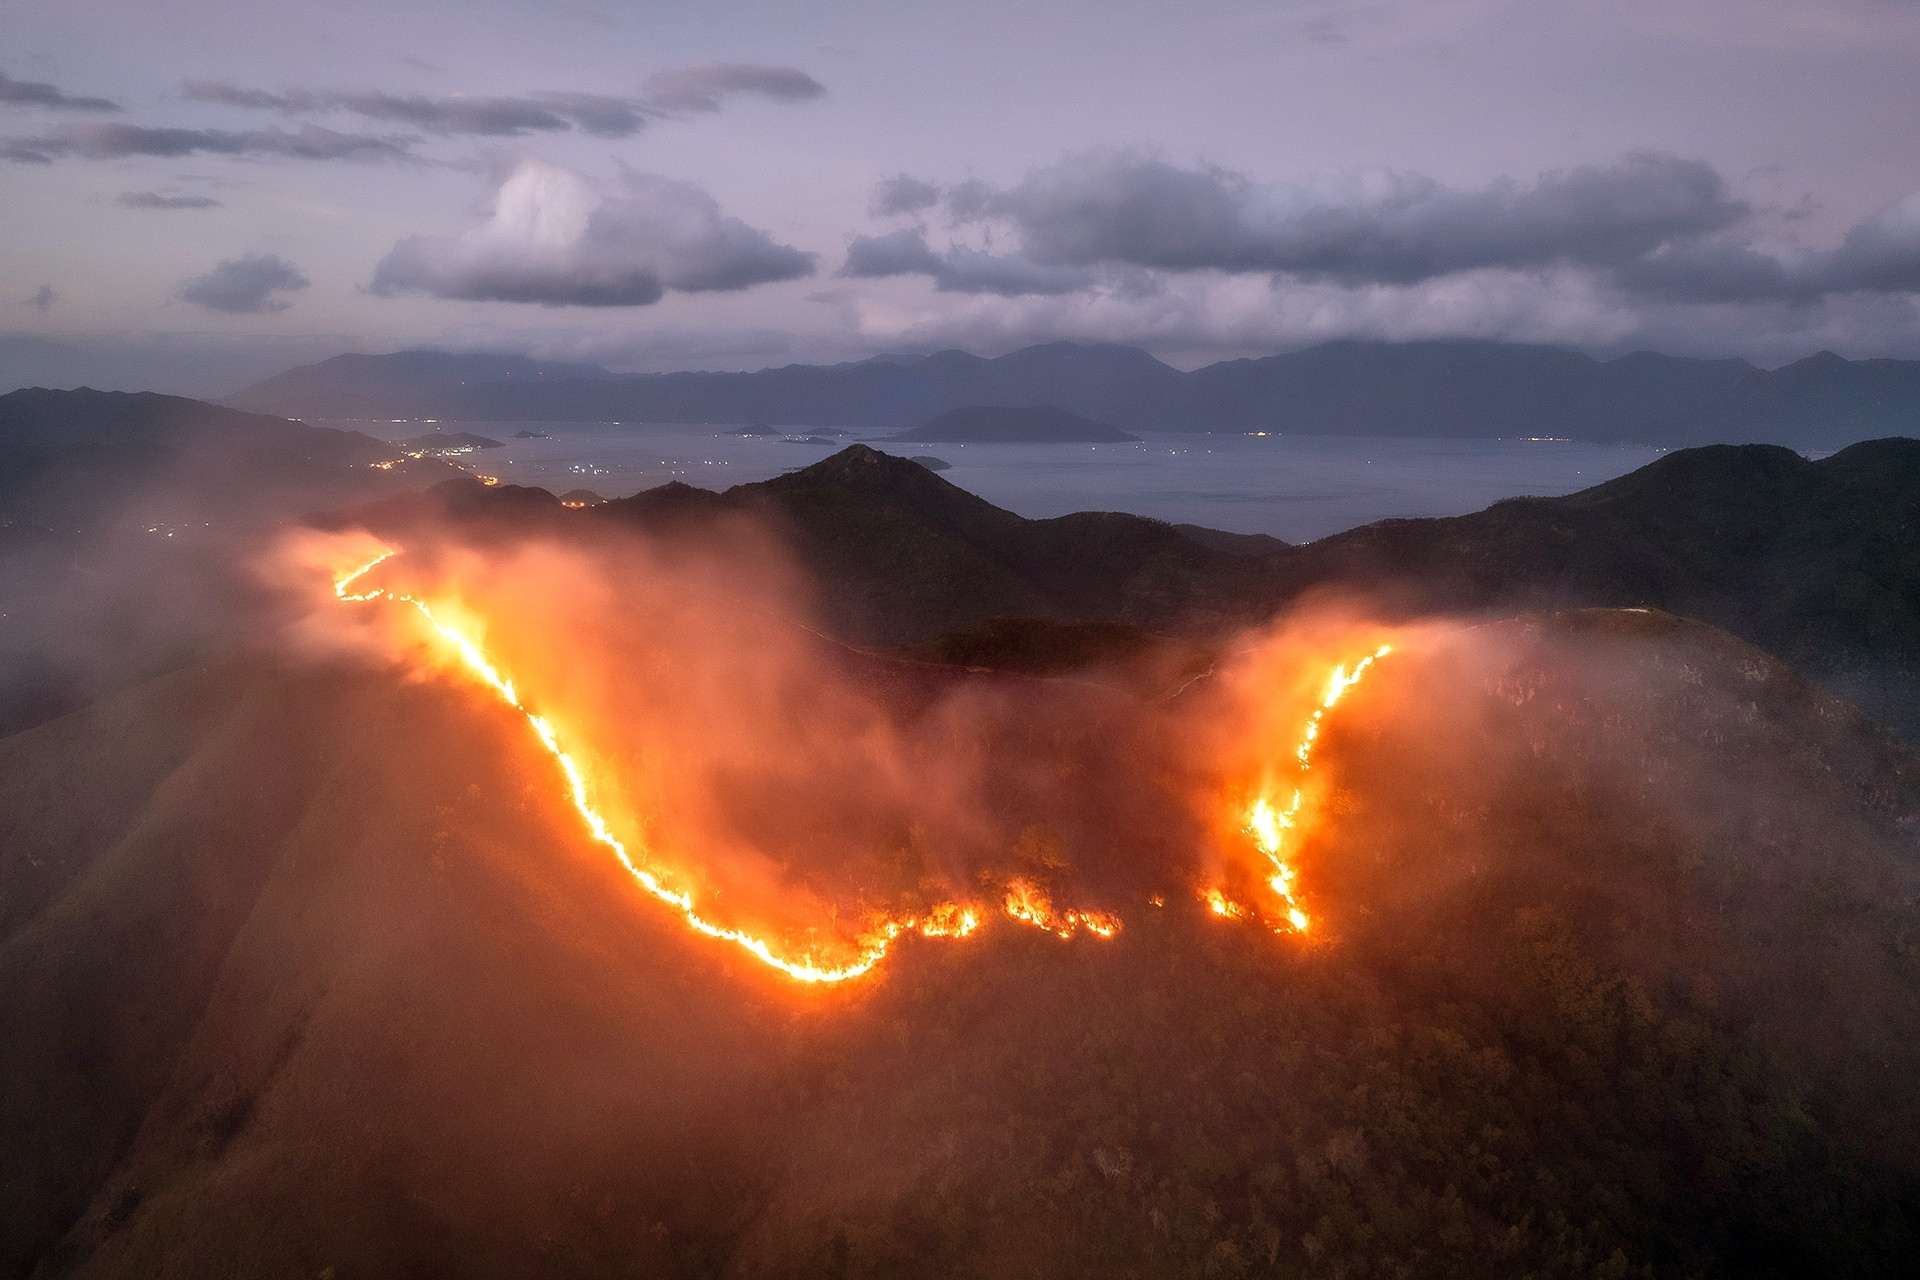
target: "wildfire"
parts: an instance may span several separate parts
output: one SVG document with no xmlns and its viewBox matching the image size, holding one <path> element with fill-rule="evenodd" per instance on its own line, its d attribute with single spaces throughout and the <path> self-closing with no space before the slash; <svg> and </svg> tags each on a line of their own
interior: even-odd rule
<svg viewBox="0 0 1920 1280">
<path fill-rule="evenodd" d="M 1111 938 L 1119 929 L 1119 919 L 1107 913 L 1070 910 L 1062 912 L 1055 909 L 1048 894 L 1041 888 L 1023 879 L 1014 879 L 1008 883 L 1003 905 L 1007 916 L 1053 933 L 1064 939 L 1072 937 L 1081 928 L 1101 938 Z"/>
<path fill-rule="evenodd" d="M 1296 786 L 1286 807 L 1277 807 L 1266 795 L 1255 798 L 1243 827 L 1272 870 L 1266 884 L 1282 902 L 1284 919 L 1293 931 L 1305 933 L 1312 923 L 1298 900 L 1296 886 L 1297 872 L 1285 856 L 1286 834 L 1296 826 L 1303 804 L 1303 789 Z M 1313 749 L 1326 715 L 1377 660 L 1390 654 L 1391 647 L 1383 644 L 1373 653 L 1355 662 L 1350 669 L 1344 664 L 1335 667 L 1316 706 L 1305 723 L 1294 754 L 1298 773 L 1304 775 L 1311 770 Z M 1241 918 L 1246 909 L 1226 898 L 1218 888 L 1208 888 L 1201 895 L 1213 912 L 1225 918 Z"/>
<path fill-rule="evenodd" d="M 821 962 L 811 951 L 802 956 L 782 953 L 764 938 L 714 922 L 699 913 L 693 894 L 670 885 L 628 849 L 593 802 L 585 776 L 550 719 L 525 706 L 511 679 L 491 660 L 477 641 L 436 614 L 431 606 L 417 597 L 379 587 L 356 591 L 353 585 L 399 552 L 389 549 L 334 581 L 334 595 L 342 602 L 363 603 L 384 599 L 410 606 L 449 647 L 469 672 L 523 717 L 563 775 L 569 800 L 594 841 L 608 849 L 631 878 L 650 895 L 675 909 L 689 926 L 703 935 L 735 944 L 768 966 L 802 982 L 832 984 L 859 977 L 876 968 L 898 936 L 913 930 L 928 938 L 966 938 L 982 925 L 980 910 L 971 904 L 943 902 L 918 915 L 879 917 L 855 940 L 853 956 L 837 963 Z M 1046 894 L 1021 880 L 1009 886 L 1005 907 L 1008 915 L 1069 938 L 1079 929 L 1109 939 L 1120 929 L 1117 918 L 1106 913 L 1074 910 L 1056 912 Z"/>
</svg>

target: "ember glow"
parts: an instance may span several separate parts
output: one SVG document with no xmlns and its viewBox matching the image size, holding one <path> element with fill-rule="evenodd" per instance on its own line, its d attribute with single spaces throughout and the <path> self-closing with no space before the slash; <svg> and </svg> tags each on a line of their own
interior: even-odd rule
<svg viewBox="0 0 1920 1280">
<path fill-rule="evenodd" d="M 850 952 L 826 961 L 814 952 L 788 953 L 762 936 L 715 922 L 700 911 L 693 892 L 673 885 L 647 861 L 644 849 L 635 849 L 617 835 L 594 799 L 583 771 L 550 718 L 527 707 L 513 683 L 474 637 L 447 621 L 427 601 L 397 590 L 355 585 L 400 553 L 390 548 L 334 579 L 335 599 L 349 604 L 385 600 L 412 608 L 465 671 L 523 717 L 564 778 L 567 797 L 592 839 L 612 853 L 633 881 L 654 898 L 676 910 L 688 926 L 706 936 L 734 944 L 768 966 L 796 980 L 816 984 L 842 983 L 873 971 L 900 935 L 915 931 L 928 938 L 966 938 L 982 924 L 980 909 L 970 903 L 942 902 L 916 915 L 874 916 L 857 937 Z M 1008 890 L 1006 914 L 1068 938 L 1081 929 L 1109 939 L 1120 929 L 1117 918 L 1106 913 L 1074 910 L 1056 912 L 1044 892 L 1019 882 Z"/>
<path fill-rule="evenodd" d="M 1285 926 L 1279 931 L 1306 932 L 1312 923 L 1297 897 L 1297 870 L 1290 860 L 1288 837 L 1301 821 L 1305 793 L 1304 784 L 1312 766 L 1313 750 L 1327 714 L 1376 661 L 1392 652 L 1390 645 L 1381 645 L 1375 652 L 1351 664 L 1336 665 L 1305 723 L 1293 754 L 1296 767 L 1295 780 L 1283 805 L 1267 794 L 1257 796 L 1246 813 L 1244 831 L 1266 861 L 1266 885 L 1279 900 Z M 1224 918 L 1242 918 L 1247 910 L 1226 897 L 1219 888 L 1208 888 L 1201 892 L 1211 911 Z"/>
<path fill-rule="evenodd" d="M 779 848 L 713 824 L 711 787 L 686 772 L 684 749 L 713 738 L 711 717 L 735 714 L 727 708 L 780 706 L 796 679 L 818 686 L 817 669 L 789 664 L 787 682 L 745 691 L 754 674 L 665 640 L 669 651 L 692 656 L 690 667 L 659 658 L 673 674 L 664 685 L 643 687 L 653 709 L 639 721 L 610 720 L 592 705 L 574 705 L 594 685 L 555 686 L 553 672 L 576 664 L 591 633 L 566 620 L 576 597 L 550 596 L 544 609 L 522 601 L 529 579 L 520 569 L 501 570 L 493 587 L 464 581 L 471 568 L 444 578 L 432 555 L 398 581 L 389 571 L 401 552 L 387 546 L 330 579 L 338 603 L 392 606 L 416 622 L 393 636 L 427 661 L 481 687 L 520 716 L 558 774 L 559 792 L 595 844 L 612 854 L 628 877 L 695 931 L 736 947 L 802 984 L 839 984 L 871 973 L 904 933 L 943 939 L 971 938 L 995 915 L 1070 940 L 1083 933 L 1112 940 L 1123 924 L 1112 912 L 1056 905 L 1052 873 L 1009 875 L 979 861 L 913 882 L 871 881 L 848 861 L 842 887 L 787 873 Z M 1259 787 L 1233 824 L 1274 903 L 1261 908 L 1250 887 L 1205 886 L 1200 897 L 1210 913 L 1224 920 L 1261 920 L 1280 933 L 1305 933 L 1312 925 L 1298 890 L 1294 845 L 1322 790 L 1309 784 L 1316 744 L 1327 715 L 1389 647 L 1383 645 L 1360 660 L 1339 664 L 1312 693 L 1311 709 L 1274 779 Z M 768 727 L 753 719 L 744 741 L 777 771 L 798 758 L 800 786 L 837 797 L 838 787 L 814 767 L 822 739 L 808 694 L 797 703 L 807 750 L 752 737 Z M 1285 707 L 1266 703 L 1269 682 L 1247 681 L 1237 703 L 1284 722 Z M 644 724 L 639 747 L 605 757 L 597 743 L 630 732 Z M 938 887 L 971 879 L 989 887 L 985 904 Z M 721 701 L 687 703 L 695 719 L 678 710 L 691 679 Z M 1299 660 L 1269 646 L 1262 650 L 1282 681 Z M 530 617 L 556 649 L 527 649 L 523 623 Z M 636 792 L 626 764 L 637 753 L 652 791 Z M 860 770 L 885 773 L 889 758 L 883 746 Z M 936 812 L 911 784 L 909 813 Z M 844 849 L 857 860 L 862 838 L 850 835 Z M 722 760 L 738 776 L 738 752 Z M 965 823 L 965 812 L 948 807 L 948 817 Z M 925 778 L 916 768 L 901 777 Z"/>
<path fill-rule="evenodd" d="M 1073 910 L 1057 911 L 1044 890 L 1026 880 L 1016 879 L 1008 883 L 1003 905 L 1009 917 L 1056 934 L 1063 939 L 1070 938 L 1081 929 L 1100 937 L 1109 938 L 1119 931 L 1120 925 L 1117 917 L 1107 913 Z"/>
</svg>

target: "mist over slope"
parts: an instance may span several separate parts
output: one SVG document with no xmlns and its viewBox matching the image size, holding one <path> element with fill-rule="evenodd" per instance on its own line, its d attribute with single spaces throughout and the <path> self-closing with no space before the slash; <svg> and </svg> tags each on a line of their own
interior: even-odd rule
<svg viewBox="0 0 1920 1280">
<path fill-rule="evenodd" d="M 0 740 L 0 1275 L 1279 1275 L 1904 1275 L 1920 1233 L 1920 759 L 1778 655 L 1834 684 L 1869 666 L 1908 689 L 1916 441 L 1874 441 L 1815 463 L 1767 446 L 1689 451 L 1571 498 L 1509 502 L 1459 520 L 1388 522 L 1296 548 L 1104 512 L 1030 522 L 865 445 L 726 494 L 673 485 L 580 510 L 543 491 L 366 467 L 350 434 L 215 415 L 198 429 L 242 459 L 310 448 L 325 465 L 257 465 L 262 488 L 202 547 L 210 564 L 278 566 L 244 592 L 193 598 L 191 643 L 170 649 L 136 628 L 115 639 L 162 674 Z M 944 899 L 981 911 L 976 930 L 890 934 L 881 964 L 842 985 L 803 985 L 642 886 L 584 819 L 574 775 L 630 852 L 715 921 L 795 946 L 846 947 L 868 918 L 923 919 Z M 1244 803 L 1258 790 L 1294 803 L 1287 867 L 1312 927 L 1288 929 L 1248 843 Z M 143 619 L 186 580 L 136 561 L 96 597 Z M 36 441 L 87 430 L 51 412 L 29 420 Z M 1363 654 L 1382 655 L 1361 684 L 1329 686 Z M 348 561 L 287 559 L 309 543 Z"/>
<path fill-rule="evenodd" d="M 1920 440 L 1894 439 L 1858 444 L 1816 463 L 1774 446 L 1713 447 L 1676 453 L 1617 480 L 1562 498 L 1510 500 L 1465 517 L 1385 521 L 1297 547 L 1180 528 L 1124 513 L 1085 513 L 1034 521 L 1000 509 L 912 462 L 858 444 L 798 472 L 717 494 L 675 482 L 585 511 L 567 511 L 542 490 L 455 483 L 425 501 L 404 501 L 356 516 L 397 530 L 441 515 L 592 536 L 606 525 L 693 536 L 719 518 L 750 514 L 773 523 L 818 584 L 824 618 L 841 634 L 860 643 L 922 643 L 1002 617 L 1109 623 L 1203 638 L 1324 592 L 1359 596 L 1390 617 L 1581 606 L 1651 607 L 1708 620 L 1812 673 L 1916 741 L 1920 731 Z"/>
<path fill-rule="evenodd" d="M 319 418 L 433 418 L 448 421 L 757 422 L 899 431 L 966 406 L 1056 407 L 1125 429 L 1464 438 L 1541 437 L 1667 445 L 1760 442 L 1827 450 L 1863 439 L 1913 432 L 1920 423 L 1920 362 L 1884 359 L 1852 361 L 1824 352 L 1770 372 L 1736 359 L 1712 360 L 1639 353 L 1603 362 L 1559 347 L 1460 340 L 1390 343 L 1343 340 L 1268 358 L 1228 361 L 1183 373 L 1132 347 L 1054 342 L 987 359 L 956 350 L 830 366 L 791 366 L 748 373 L 691 372 L 614 377 L 595 367 L 546 366 L 509 357 L 453 357 L 431 352 L 345 356 L 288 371 L 229 397 L 236 408 Z"/>
<path fill-rule="evenodd" d="M 76 707 L 99 691 L 182 662 L 210 637 L 231 635 L 250 608 L 244 575 L 234 572 L 265 530 L 313 511 L 435 482 L 458 472 L 442 462 L 404 458 L 393 445 L 366 435 L 241 412 L 179 397 L 137 393 L 28 389 L 0 396 L 0 732 Z"/>
<path fill-rule="evenodd" d="M 1035 874 L 1102 876 L 1126 924 L 1113 940 L 1062 939 L 1003 922 L 962 943 L 914 942 L 856 991 L 811 995 L 675 923 L 584 841 L 531 740 L 456 682 L 254 656 L 178 675 L 0 743 L 0 816 L 40 867 L 10 861 L 1 990 L 7 1274 L 696 1275 L 1052 1274 L 1129 1268 L 1142 1275 L 1369 1273 L 1591 1275 L 1896 1275 L 1913 1246 L 1914 1060 L 1917 761 L 1774 662 L 1713 630 L 1656 615 L 1581 614 L 1458 633 L 1370 681 L 1325 744 L 1339 815 L 1306 852 L 1307 886 L 1329 932 L 1302 946 L 1167 890 L 1193 852 L 1051 825 L 1027 839 Z M 1069 780 L 1101 739 L 1013 733 L 1021 765 Z M 1147 738 L 1209 706 L 1208 684 L 1169 704 L 1133 704 Z M 1183 780 L 1146 761 L 1127 779 L 1148 806 L 1172 804 Z M 902 859 L 936 833 L 900 832 Z"/>
</svg>

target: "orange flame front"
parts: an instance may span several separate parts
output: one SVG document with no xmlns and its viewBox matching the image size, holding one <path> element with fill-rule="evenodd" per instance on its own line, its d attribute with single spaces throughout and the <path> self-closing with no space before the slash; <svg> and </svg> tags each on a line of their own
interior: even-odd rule
<svg viewBox="0 0 1920 1280">
<path fill-rule="evenodd" d="M 520 712 L 565 779 L 568 798 L 593 839 L 612 853 L 630 877 L 650 895 L 674 908 L 691 928 L 704 935 L 732 943 L 774 969 L 805 983 L 832 984 L 859 977 L 875 969 L 899 935 L 916 930 L 927 938 L 966 938 L 983 923 L 979 910 L 971 904 L 943 902 L 918 915 L 878 916 L 856 940 L 853 957 L 837 963 L 823 963 L 810 952 L 802 956 L 783 954 L 765 939 L 712 921 L 701 914 L 691 893 L 674 887 L 636 859 L 593 802 L 584 774 L 550 720 L 525 706 L 511 679 L 491 660 L 478 642 L 437 615 L 429 604 L 417 597 L 383 588 L 355 590 L 353 585 L 399 552 L 389 549 L 334 581 L 334 594 L 339 601 L 361 603 L 385 599 L 411 606 L 458 657 L 465 668 L 509 706 Z M 1118 919 L 1105 913 L 1076 911 L 1055 913 L 1044 893 L 1034 897 L 1008 895 L 1007 914 L 1068 938 L 1079 929 L 1109 939 L 1120 929 Z"/>
<path fill-rule="evenodd" d="M 670 907 L 697 933 L 736 945 L 762 963 L 795 980 L 812 984 L 838 984 L 871 973 L 901 935 L 914 931 L 927 938 L 967 938 L 985 923 L 983 908 L 970 902 L 944 902 L 911 914 L 874 914 L 841 955 L 823 958 L 812 949 L 789 951 L 754 933 L 717 922 L 701 910 L 693 892 L 675 885 L 615 832 L 595 799 L 587 778 L 555 722 L 527 705 L 511 678 L 473 635 L 449 618 L 460 611 L 444 605 L 439 611 L 425 600 L 389 587 L 356 587 L 368 574 L 400 553 L 391 547 L 333 580 L 336 599 L 356 604 L 385 600 L 412 608 L 458 666 L 521 716 L 561 774 L 566 797 L 593 840 L 612 854 L 629 877 L 653 898 Z M 1244 818 L 1244 830 L 1266 861 L 1266 879 L 1291 930 L 1305 932 L 1312 923 L 1301 905 L 1287 842 L 1302 817 L 1304 788 L 1296 784 L 1284 806 L 1267 794 L 1256 797 Z M 1098 911 L 1057 908 L 1044 888 L 1027 879 L 1006 880 L 1000 908 L 1007 917 L 1068 939 L 1083 931 L 1105 940 L 1122 928 L 1118 916 Z M 1314 747 L 1325 716 L 1390 647 L 1384 646 L 1350 666 L 1336 666 L 1305 725 L 1293 754 L 1298 775 L 1310 772 Z M 1223 919 L 1243 919 L 1254 913 L 1217 887 L 1201 893 L 1210 911 Z"/>
<path fill-rule="evenodd" d="M 1303 806 L 1303 789 L 1296 785 L 1286 806 L 1277 806 L 1268 796 L 1258 796 L 1247 813 L 1244 830 L 1268 863 L 1270 873 L 1266 884 L 1281 901 L 1284 918 L 1293 931 L 1305 933 L 1312 922 L 1300 904 L 1296 888 L 1297 872 L 1286 854 L 1287 833 L 1297 827 Z M 1335 667 L 1317 704 L 1305 723 L 1294 754 L 1298 774 L 1305 775 L 1312 768 L 1312 753 L 1326 715 L 1377 660 L 1390 654 L 1391 647 L 1383 644 L 1373 653 L 1355 662 L 1350 671 L 1344 663 Z M 1208 888 L 1201 895 L 1214 913 L 1226 918 L 1240 918 L 1246 909 L 1226 898 L 1218 888 Z"/>
</svg>

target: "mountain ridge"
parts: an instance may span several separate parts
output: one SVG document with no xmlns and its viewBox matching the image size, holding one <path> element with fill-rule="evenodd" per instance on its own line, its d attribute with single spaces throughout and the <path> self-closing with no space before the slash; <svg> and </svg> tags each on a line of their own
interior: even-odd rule
<svg viewBox="0 0 1920 1280">
<path fill-rule="evenodd" d="M 899 431 L 953 409 L 985 404 L 1024 408 L 1051 405 L 1131 431 L 1269 431 L 1302 434 L 1463 438 L 1544 437 L 1675 446 L 1759 442 L 1826 451 L 1862 439 L 1920 431 L 1920 361 L 1877 359 L 1850 361 L 1826 351 L 1771 371 L 1739 359 L 1705 359 L 1638 352 L 1607 360 L 1548 345 L 1449 339 L 1396 343 L 1343 339 L 1283 354 L 1221 362 L 1183 373 L 1135 347 L 1052 342 L 989 358 L 951 349 L 917 357 L 890 355 L 835 366 L 793 365 L 756 371 L 613 375 L 593 365 L 577 376 L 502 376 L 459 383 L 439 374 L 418 378 L 407 371 L 417 364 L 457 359 L 434 353 L 342 357 L 289 371 L 227 398 L 232 407 L 317 418 L 433 418 L 444 421 L 757 422 Z"/>
</svg>

